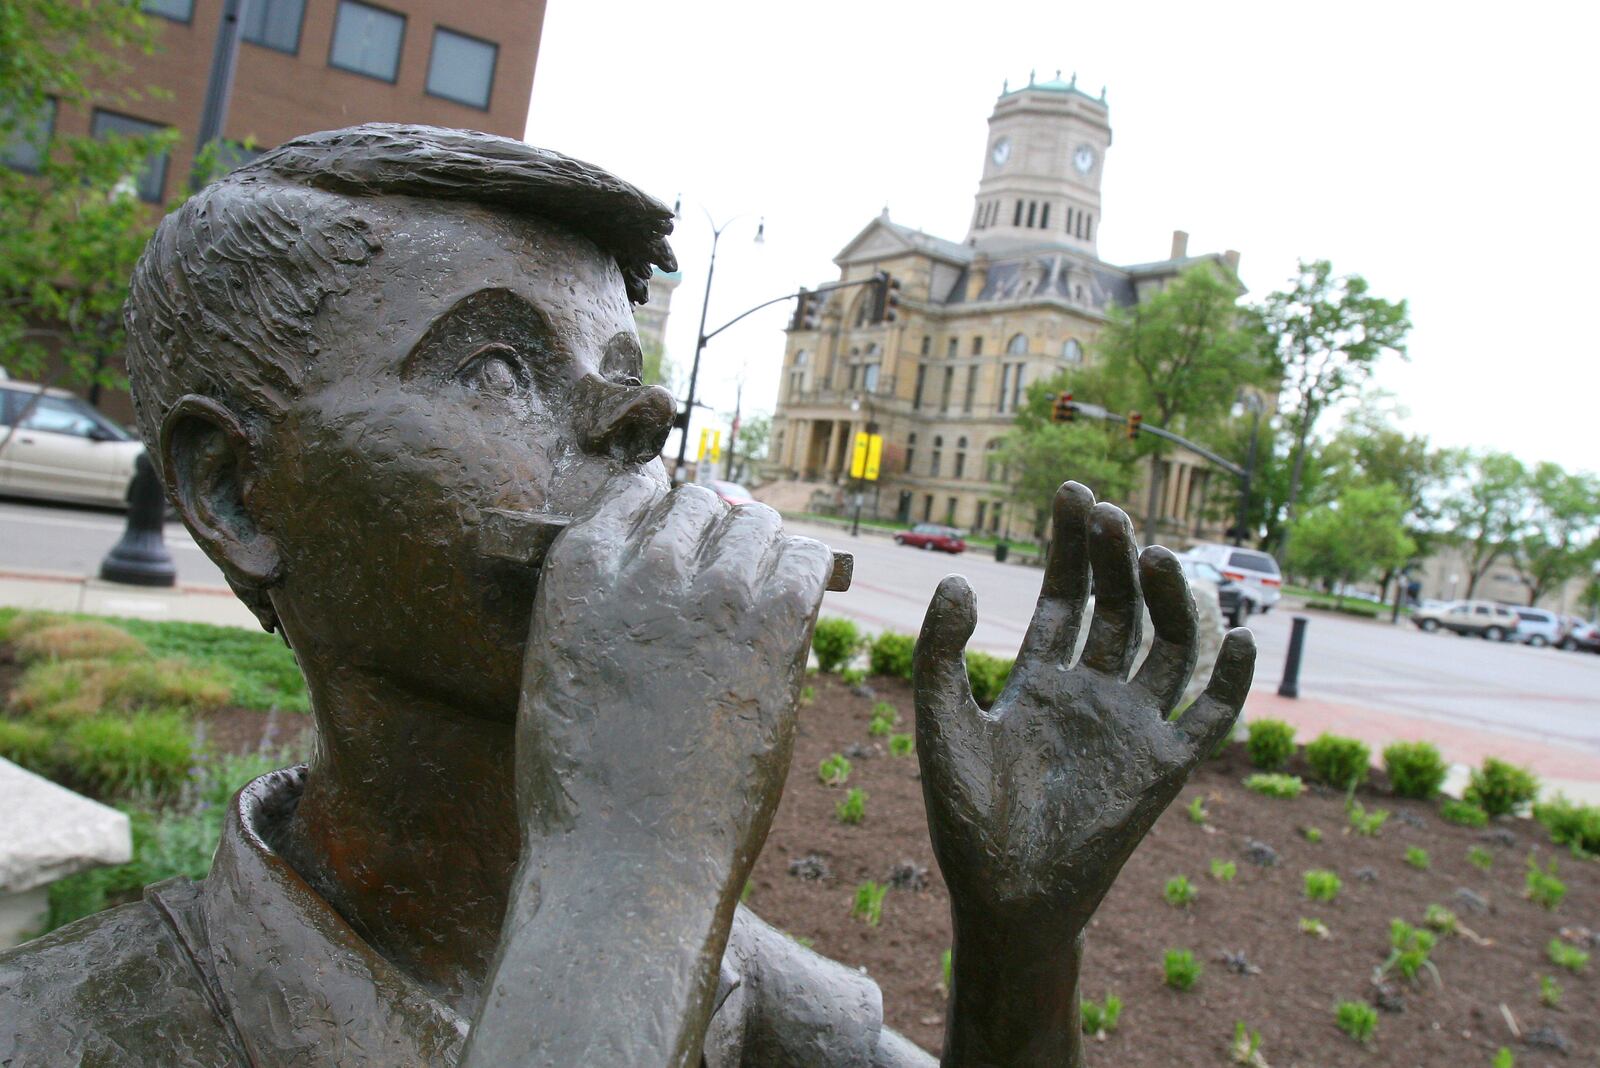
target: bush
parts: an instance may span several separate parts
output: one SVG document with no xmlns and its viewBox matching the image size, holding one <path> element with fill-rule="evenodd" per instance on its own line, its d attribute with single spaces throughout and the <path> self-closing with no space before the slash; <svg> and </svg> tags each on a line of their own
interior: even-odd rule
<svg viewBox="0 0 1600 1068">
<path fill-rule="evenodd" d="M 836 818 L 842 823 L 850 825 L 860 824 L 864 820 L 866 800 L 868 796 L 865 791 L 858 788 L 851 788 L 844 799 L 836 804 Z"/>
<path fill-rule="evenodd" d="M 974 698 L 980 706 L 986 709 L 998 698 L 1013 667 L 1015 661 L 976 651 L 967 651 L 966 656 L 967 668 Z"/>
<path fill-rule="evenodd" d="M 1533 814 L 1555 843 L 1569 846 L 1573 851 L 1592 854 L 1600 853 L 1600 806 L 1586 805 L 1568 801 L 1563 795 L 1554 800 L 1534 805 Z"/>
<path fill-rule="evenodd" d="M 1201 975 L 1203 968 L 1190 950 L 1167 950 L 1164 957 L 1164 976 L 1166 984 L 1180 991 L 1186 991 L 1192 988 Z"/>
<path fill-rule="evenodd" d="M 1293 799 L 1305 792 L 1305 785 L 1298 776 L 1274 773 L 1259 773 L 1248 776 L 1243 782 L 1246 788 L 1266 796 L 1282 799 Z"/>
<path fill-rule="evenodd" d="M 1296 729 L 1286 722 L 1272 719 L 1253 720 L 1248 724 L 1246 745 L 1250 760 L 1254 767 L 1270 772 L 1281 770 L 1294 755 Z"/>
<path fill-rule="evenodd" d="M 892 704 L 880 701 L 873 706 L 872 717 L 868 730 L 869 735 L 875 737 L 888 737 L 894 733 L 894 729 L 899 723 L 899 714 Z"/>
<path fill-rule="evenodd" d="M 1356 739 L 1324 733 L 1306 746 L 1305 755 L 1315 777 L 1328 785 L 1347 790 L 1364 783 L 1368 777 L 1371 753 L 1368 746 Z"/>
<path fill-rule="evenodd" d="M 1387 746 L 1383 751 L 1384 767 L 1394 793 L 1402 797 L 1430 800 L 1437 795 L 1447 775 L 1448 768 L 1437 747 L 1427 742 L 1399 742 Z"/>
<path fill-rule="evenodd" d="M 897 677 L 910 681 L 913 674 L 913 660 L 916 638 L 911 635 L 884 631 L 871 640 L 869 647 L 870 669 L 873 675 Z"/>
<path fill-rule="evenodd" d="M 1431 869 L 1431 857 L 1428 851 L 1420 847 L 1413 846 L 1405 848 L 1404 859 L 1406 863 L 1416 869 L 1425 871 Z"/>
<path fill-rule="evenodd" d="M 1237 865 L 1232 861 L 1219 858 L 1213 858 L 1210 862 L 1210 874 L 1216 880 L 1225 884 L 1233 882 L 1237 873 Z"/>
<path fill-rule="evenodd" d="M 1108 1035 L 1116 1031 L 1123 1003 L 1115 994 L 1108 993 L 1103 1005 L 1088 999 L 1080 999 L 1080 1015 L 1083 1033 L 1094 1036 Z"/>
<path fill-rule="evenodd" d="M 1343 1001 L 1336 1008 L 1336 1020 L 1338 1027 L 1353 1039 L 1364 1044 L 1368 1042 L 1374 1033 L 1377 1022 L 1377 1013 L 1373 1007 L 1363 1002 L 1353 1001 Z"/>
<path fill-rule="evenodd" d="M 221 673 L 176 659 L 125 661 L 85 659 L 40 661 L 28 667 L 11 695 L 13 708 L 50 723 L 67 724 L 106 712 L 125 713 L 143 709 L 210 711 L 226 707 L 232 700 L 232 689 Z"/>
<path fill-rule="evenodd" d="M 106 623 L 88 620 L 76 621 L 70 620 L 35 629 L 11 639 L 18 662 L 29 663 L 37 661 L 99 659 L 147 654 L 144 644 L 124 630 Z"/>
<path fill-rule="evenodd" d="M 831 617 L 819 620 L 815 626 L 812 642 L 812 649 L 816 656 L 820 670 L 824 673 L 835 673 L 852 659 L 862 644 L 862 638 L 855 623 L 847 619 Z"/>
<path fill-rule="evenodd" d="M 850 760 L 841 754 L 836 752 L 820 762 L 818 774 L 820 780 L 823 784 L 831 786 L 841 785 L 847 781 L 852 767 Z"/>
<path fill-rule="evenodd" d="M 1387 809 L 1376 809 L 1368 812 L 1362 804 L 1352 799 L 1347 806 L 1347 817 L 1351 827 L 1358 835 L 1369 837 L 1377 837 L 1390 815 Z"/>
<path fill-rule="evenodd" d="M 1525 896 L 1546 910 L 1554 910 L 1562 902 L 1567 889 L 1565 885 L 1557 876 L 1557 861 L 1551 857 L 1547 870 L 1541 870 L 1534 857 L 1530 854 L 1525 880 Z"/>
<path fill-rule="evenodd" d="M 898 733 L 890 736 L 888 743 L 889 752 L 894 756 L 909 756 L 915 753 L 915 739 L 911 733 Z"/>
<path fill-rule="evenodd" d="M 1448 822 L 1467 827 L 1480 828 L 1487 825 L 1489 817 L 1487 812 L 1477 805 L 1470 802 L 1447 799 L 1440 805 L 1440 816 Z"/>
<path fill-rule="evenodd" d="M 24 768 L 47 775 L 53 770 L 55 764 L 53 732 L 44 727 L 14 719 L 0 718 L 0 756 Z"/>
<path fill-rule="evenodd" d="M 1319 869 L 1304 872 L 1304 894 L 1307 899 L 1314 901 L 1331 901 L 1335 899 L 1342 888 L 1342 880 L 1332 871 Z"/>
<path fill-rule="evenodd" d="M 1589 959 L 1588 953 L 1557 938 L 1550 941 L 1547 945 L 1547 954 L 1552 963 L 1575 973 L 1580 972 L 1586 965 Z"/>
<path fill-rule="evenodd" d="M 159 796 L 175 791 L 187 778 L 196 757 L 194 734 L 184 716 L 175 712 L 139 712 L 127 717 L 100 717 L 77 722 L 63 734 L 63 763 L 77 782 L 103 795 L 148 791 Z"/>
<path fill-rule="evenodd" d="M 1481 769 L 1473 771 L 1463 798 L 1484 810 L 1491 817 L 1510 814 L 1521 804 L 1533 801 L 1538 793 L 1538 780 L 1531 770 L 1493 757 L 1487 757 Z"/>
</svg>

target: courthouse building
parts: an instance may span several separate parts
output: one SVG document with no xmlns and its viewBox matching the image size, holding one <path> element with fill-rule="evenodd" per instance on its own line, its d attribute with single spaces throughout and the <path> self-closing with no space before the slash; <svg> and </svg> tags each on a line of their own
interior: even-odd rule
<svg viewBox="0 0 1600 1068">
<path fill-rule="evenodd" d="M 993 110 L 968 235 L 958 243 L 894 223 L 885 210 L 836 255 L 840 281 L 858 281 L 885 270 L 901 282 L 901 306 L 895 322 L 872 322 L 872 286 L 842 290 L 829 297 L 816 324 L 794 323 L 788 335 L 774 420 L 772 460 L 792 502 L 806 495 L 802 487 L 827 495 L 846 487 L 853 434 L 872 425 L 886 438 L 881 480 L 866 498 L 866 513 L 906 521 L 935 521 L 981 532 L 1026 537 L 1035 529 L 1034 515 L 1011 516 L 1006 473 L 994 455 L 1031 383 L 1083 362 L 1113 307 L 1133 305 L 1194 264 L 1207 263 L 1236 277 L 1238 253 L 1188 255 L 1186 234 L 1176 232 L 1167 258 L 1131 266 L 1108 265 L 1096 253 L 1102 224 L 1101 177 L 1112 134 L 1104 92 L 1093 95 L 1058 77 L 1002 93 Z M 1233 498 L 1235 483 L 1183 454 L 1168 458 L 1160 531 L 1172 541 L 1218 534 L 1202 515 L 1208 492 Z M 1145 498 L 1138 493 L 1131 513 L 1142 516 Z"/>
</svg>

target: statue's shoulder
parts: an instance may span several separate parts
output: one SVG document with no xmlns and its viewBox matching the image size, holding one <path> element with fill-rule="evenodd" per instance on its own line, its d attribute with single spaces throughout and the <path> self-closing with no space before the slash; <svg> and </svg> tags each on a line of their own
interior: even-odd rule
<svg viewBox="0 0 1600 1068">
<path fill-rule="evenodd" d="M 0 952 L 0 1064 L 20 1068 L 66 1065 L 165 1064 L 192 1066 L 236 1065 L 240 1059 L 190 950 L 174 926 L 173 906 L 182 909 L 195 890 L 185 879 L 151 889 L 167 891 L 81 919 L 12 950 Z"/>
</svg>

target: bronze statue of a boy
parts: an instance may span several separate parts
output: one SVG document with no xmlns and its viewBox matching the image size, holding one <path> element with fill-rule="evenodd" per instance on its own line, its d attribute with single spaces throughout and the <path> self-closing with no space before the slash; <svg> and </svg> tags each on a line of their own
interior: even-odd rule
<svg viewBox="0 0 1600 1068">
<path fill-rule="evenodd" d="M 309 764 L 254 781 L 235 800 L 208 879 L 152 885 L 142 901 L 101 913 L 0 956 L 0 1063 L 11 1065 L 889 1066 L 933 1061 L 884 1026 L 876 984 L 808 951 L 737 906 L 784 786 L 809 638 L 831 563 L 822 544 L 783 533 L 777 514 L 757 504 L 729 508 L 698 486 L 670 490 L 658 457 L 675 409 L 666 391 L 643 386 L 630 301 L 643 301 L 652 264 L 672 268 L 669 212 L 630 186 L 581 162 L 502 138 L 420 127 L 370 125 L 295 139 L 205 188 L 163 222 L 136 270 L 126 316 L 138 424 L 185 524 L 261 620 L 294 648 L 311 693 L 318 738 Z M 973 703 L 961 654 L 976 617 L 966 583 L 950 577 L 936 590 L 916 652 L 917 739 L 934 847 L 953 900 L 954 973 L 944 1065 L 1078 1065 L 1076 982 L 1084 927 L 1118 871 L 1200 757 L 1231 727 L 1248 688 L 1254 655 L 1247 631 L 1229 635 L 1206 693 L 1175 723 L 1166 718 L 1194 667 L 1195 614 L 1176 559 L 1158 547 L 1137 556 L 1126 516 L 1070 483 L 1058 495 L 1043 594 L 1010 682 L 990 712 Z M 570 523 L 539 560 L 511 561 L 485 547 L 486 516 L 508 512 Z M 1157 633 L 1144 667 L 1129 680 L 1145 603 Z M 1098 600 L 1081 660 L 1071 664 L 1092 577 Z"/>
</svg>

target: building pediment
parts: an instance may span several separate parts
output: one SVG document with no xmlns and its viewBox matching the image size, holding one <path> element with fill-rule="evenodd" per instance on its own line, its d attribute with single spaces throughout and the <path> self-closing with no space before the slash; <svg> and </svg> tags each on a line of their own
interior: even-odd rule
<svg viewBox="0 0 1600 1068">
<path fill-rule="evenodd" d="M 891 222 L 886 213 L 874 219 L 835 256 L 834 263 L 839 266 L 866 261 L 890 259 L 906 255 L 919 254 L 957 264 L 964 264 L 970 261 L 974 253 L 969 247 Z"/>
</svg>

